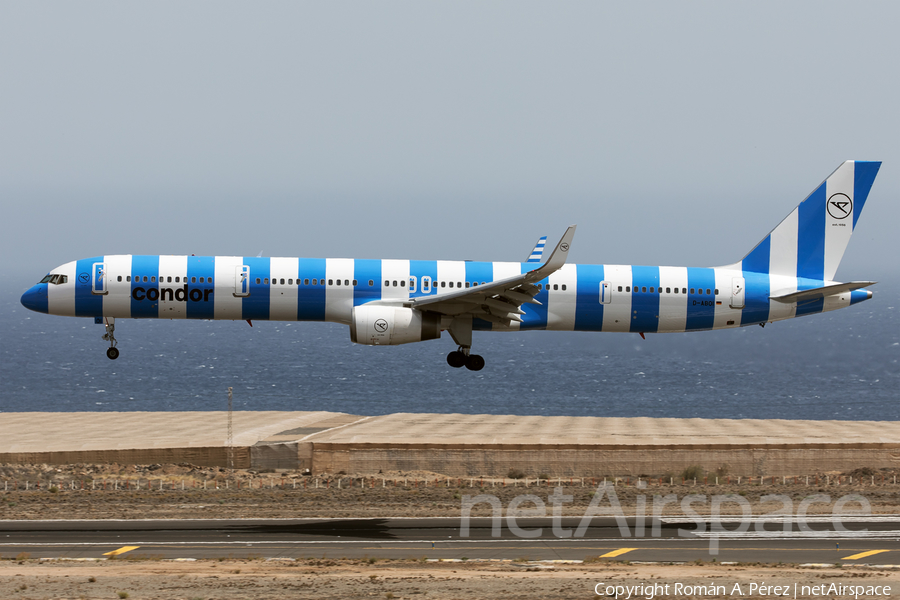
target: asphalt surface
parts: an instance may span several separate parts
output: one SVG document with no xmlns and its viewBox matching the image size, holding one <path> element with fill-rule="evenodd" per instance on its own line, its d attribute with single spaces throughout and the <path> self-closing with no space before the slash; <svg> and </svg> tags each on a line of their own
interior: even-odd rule
<svg viewBox="0 0 900 600">
<path fill-rule="evenodd" d="M 637 535 L 635 517 L 628 517 L 621 530 L 614 518 L 594 517 L 583 531 L 577 531 L 581 518 L 563 518 L 554 526 L 552 518 L 518 518 L 512 525 L 523 531 L 513 532 L 504 517 L 495 532 L 491 518 L 471 518 L 468 532 L 461 530 L 459 518 L 372 519 L 204 520 L 0 521 L 0 557 L 100 559 L 119 550 L 118 558 L 206 559 L 223 557 L 244 558 L 310 558 L 576 560 L 599 556 L 604 560 L 687 562 L 696 560 L 725 562 L 878 564 L 900 566 L 900 516 L 878 516 L 845 518 L 841 525 L 824 518 L 808 520 L 811 532 L 803 532 L 795 522 L 743 523 L 723 522 L 724 530 L 710 536 L 709 523 L 663 517 L 656 532 L 648 517 L 643 534 Z"/>
</svg>

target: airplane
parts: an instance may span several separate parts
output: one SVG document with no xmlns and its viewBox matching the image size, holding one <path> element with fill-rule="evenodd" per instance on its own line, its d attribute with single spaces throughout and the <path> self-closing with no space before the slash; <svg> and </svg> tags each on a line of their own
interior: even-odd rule
<svg viewBox="0 0 900 600">
<path fill-rule="evenodd" d="M 757 325 L 844 308 L 871 298 L 870 281 L 837 282 L 833 279 L 882 162 L 845 161 L 739 262 L 712 268 L 567 263 L 576 227 L 570 226 L 543 263 L 545 237 L 541 238 L 525 263 L 429 260 L 278 258 L 221 256 L 107 255 L 76 260 L 57 267 L 22 295 L 21 303 L 30 310 L 48 314 L 91 318 L 106 327 L 107 355 L 112 360 L 120 356 L 114 332 L 117 319 L 141 318 L 238 320 L 325 321 L 349 325 L 351 342 L 367 345 L 396 345 L 439 339 L 446 330 L 458 348 L 446 356 L 450 367 L 479 371 L 486 364 L 482 356 L 471 353 L 474 331 L 566 330 L 640 333 L 691 332 Z"/>
</svg>

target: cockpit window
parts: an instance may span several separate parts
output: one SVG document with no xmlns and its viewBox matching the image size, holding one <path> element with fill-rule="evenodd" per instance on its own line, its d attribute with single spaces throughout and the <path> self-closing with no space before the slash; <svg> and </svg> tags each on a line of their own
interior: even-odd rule
<svg viewBox="0 0 900 600">
<path fill-rule="evenodd" d="M 40 283 L 62 284 L 67 283 L 67 276 L 58 274 L 49 274 L 40 281 Z"/>
</svg>

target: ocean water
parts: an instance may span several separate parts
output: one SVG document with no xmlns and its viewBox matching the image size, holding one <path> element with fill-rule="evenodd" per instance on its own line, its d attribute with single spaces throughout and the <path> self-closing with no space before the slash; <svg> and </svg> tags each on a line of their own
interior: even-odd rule
<svg viewBox="0 0 900 600">
<path fill-rule="evenodd" d="M 221 410 L 227 406 L 227 387 L 233 387 L 236 410 L 326 410 L 368 415 L 402 412 L 473 413 L 539 415 L 880 420 L 900 420 L 900 286 L 882 282 L 872 300 L 839 311 L 772 324 L 726 331 L 654 335 L 551 332 L 475 333 L 474 350 L 486 358 L 486 369 L 477 373 L 448 367 L 444 356 L 455 347 L 450 338 L 396 347 L 368 347 L 351 344 L 347 326 L 316 323 L 232 322 L 125 320 L 116 324 L 121 357 L 113 362 L 105 357 L 104 328 L 92 320 L 40 315 L 19 305 L 20 289 L 0 293 L 0 411 L 154 411 Z"/>
</svg>

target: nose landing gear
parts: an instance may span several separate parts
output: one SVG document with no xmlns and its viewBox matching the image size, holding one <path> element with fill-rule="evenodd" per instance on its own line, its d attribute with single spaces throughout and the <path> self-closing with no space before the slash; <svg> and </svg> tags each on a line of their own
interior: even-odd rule
<svg viewBox="0 0 900 600">
<path fill-rule="evenodd" d="M 115 327 L 115 319 L 111 317 L 104 318 L 106 333 L 101 337 L 105 341 L 109 341 L 110 345 L 106 353 L 109 359 L 114 360 L 118 358 L 119 354 L 119 350 L 116 348 L 117 342 L 114 335 Z"/>
</svg>

